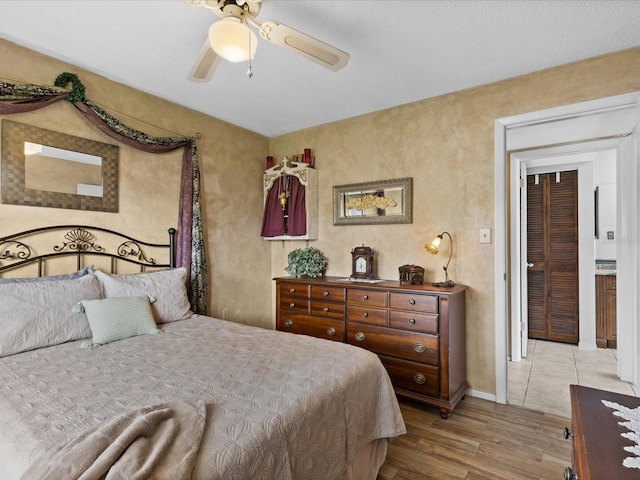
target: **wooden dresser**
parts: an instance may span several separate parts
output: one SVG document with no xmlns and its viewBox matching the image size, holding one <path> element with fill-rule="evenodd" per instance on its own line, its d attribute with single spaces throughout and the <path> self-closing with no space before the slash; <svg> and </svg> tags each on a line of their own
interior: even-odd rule
<svg viewBox="0 0 640 480">
<path fill-rule="evenodd" d="M 457 285 L 452 288 L 437 288 L 430 285 L 403 285 L 396 281 L 385 281 L 377 283 L 363 283 L 346 281 L 338 277 L 298 278 L 276 278 L 276 326 L 278 330 L 349 343 L 377 353 L 388 372 L 397 394 L 437 407 L 445 419 L 468 389 L 465 371 L 465 286 Z"/>
<path fill-rule="evenodd" d="M 635 468 L 627 468 L 623 466 L 624 459 L 634 455 L 623 448 L 635 445 L 632 441 L 621 436 L 621 434 L 629 431 L 617 423 L 625 420 L 614 415 L 614 410 L 604 405 L 601 400 L 607 400 L 631 408 L 637 408 L 640 404 L 640 398 L 577 385 L 570 385 L 572 415 L 571 422 L 571 430 L 565 428 L 565 438 L 571 438 L 573 442 L 573 453 L 572 466 L 567 468 L 565 472 L 565 478 L 569 480 L 595 480 L 614 479 L 618 480 L 639 479 L 640 471 Z"/>
</svg>

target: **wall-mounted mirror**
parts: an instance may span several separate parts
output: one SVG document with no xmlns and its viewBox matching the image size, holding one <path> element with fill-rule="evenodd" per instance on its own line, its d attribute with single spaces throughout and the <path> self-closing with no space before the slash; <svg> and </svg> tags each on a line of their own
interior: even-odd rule
<svg viewBox="0 0 640 480">
<path fill-rule="evenodd" d="M 412 223 L 412 178 L 396 179 L 337 186 L 333 186 L 334 225 L 377 224 Z"/>
<path fill-rule="evenodd" d="M 2 123 L 2 154 L 0 195 L 1 203 L 111 212 L 118 212 L 118 147 L 116 146 L 13 122 L 5 119 Z"/>
</svg>

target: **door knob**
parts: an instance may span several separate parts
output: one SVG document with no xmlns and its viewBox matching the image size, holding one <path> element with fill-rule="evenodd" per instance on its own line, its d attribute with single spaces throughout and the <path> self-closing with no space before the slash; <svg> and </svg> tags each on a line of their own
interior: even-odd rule
<svg viewBox="0 0 640 480">
<path fill-rule="evenodd" d="M 527 263 L 527 267 L 529 268 L 531 268 L 535 265 L 532 263 Z"/>
</svg>

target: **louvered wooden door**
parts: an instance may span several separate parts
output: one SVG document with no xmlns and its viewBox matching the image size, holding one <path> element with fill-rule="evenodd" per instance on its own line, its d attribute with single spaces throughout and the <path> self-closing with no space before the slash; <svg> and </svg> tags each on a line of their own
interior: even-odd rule
<svg viewBox="0 0 640 480">
<path fill-rule="evenodd" d="M 578 307 L 578 231 L 577 170 L 559 173 L 560 182 L 556 181 L 556 173 L 540 174 L 536 185 L 536 175 L 527 175 L 527 219 L 528 301 L 528 326 L 529 338 L 557 341 L 569 343 L 578 343 L 579 312 Z"/>
</svg>

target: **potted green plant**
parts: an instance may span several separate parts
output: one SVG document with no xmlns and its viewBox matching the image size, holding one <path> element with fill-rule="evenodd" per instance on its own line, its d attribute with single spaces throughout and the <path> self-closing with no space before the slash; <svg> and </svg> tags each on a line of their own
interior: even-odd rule
<svg viewBox="0 0 640 480">
<path fill-rule="evenodd" d="M 288 265 L 285 269 L 290 275 L 291 277 L 296 278 L 303 276 L 316 277 L 324 275 L 324 273 L 328 260 L 321 251 L 316 248 L 310 247 L 302 249 L 295 249 L 288 253 Z"/>
</svg>

